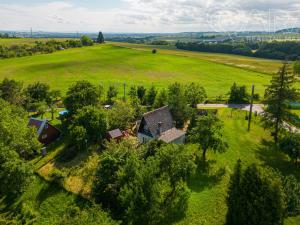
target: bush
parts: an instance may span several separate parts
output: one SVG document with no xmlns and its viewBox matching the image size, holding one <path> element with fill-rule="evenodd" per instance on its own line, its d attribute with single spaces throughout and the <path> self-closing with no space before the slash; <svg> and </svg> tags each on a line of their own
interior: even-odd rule
<svg viewBox="0 0 300 225">
<path fill-rule="evenodd" d="M 152 54 L 156 54 L 157 52 L 156 48 L 155 50 L 154 48 L 152 51 Z"/>
</svg>

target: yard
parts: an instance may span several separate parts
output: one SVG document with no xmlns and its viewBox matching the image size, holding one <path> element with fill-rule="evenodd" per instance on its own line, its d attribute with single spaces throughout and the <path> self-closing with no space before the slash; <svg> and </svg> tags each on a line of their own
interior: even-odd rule
<svg viewBox="0 0 300 225">
<path fill-rule="evenodd" d="M 294 174 L 300 181 L 300 175 L 299 171 L 289 160 L 284 154 L 273 148 L 269 132 L 263 129 L 260 125 L 259 118 L 254 119 L 251 131 L 247 133 L 247 122 L 245 119 L 245 111 L 226 109 L 218 109 L 218 116 L 223 120 L 225 125 L 224 134 L 226 140 L 230 146 L 226 153 L 222 154 L 215 154 L 209 151 L 208 158 L 210 167 L 209 172 L 198 171 L 196 175 L 189 180 L 188 185 L 192 192 L 186 217 L 175 224 L 192 224 L 215 225 L 224 224 L 227 207 L 225 202 L 227 191 L 227 185 L 236 162 L 240 158 L 245 165 L 256 163 L 276 168 L 285 175 Z M 37 168 L 37 172 L 46 179 L 51 180 L 49 175 L 54 169 L 58 169 L 67 175 L 63 180 L 62 185 L 65 189 L 88 198 L 90 193 L 95 172 L 99 160 L 100 154 L 95 148 L 91 148 L 89 151 L 80 153 L 75 158 L 68 162 L 62 162 L 58 159 L 50 160 L 51 157 L 44 161 L 44 164 L 40 163 Z M 300 224 L 300 217 L 286 219 L 286 225 Z M 54 148 L 49 154 L 53 157 L 63 150 L 62 145 L 58 145 L 58 149 Z M 197 146 L 189 146 L 194 148 Z"/>
</svg>

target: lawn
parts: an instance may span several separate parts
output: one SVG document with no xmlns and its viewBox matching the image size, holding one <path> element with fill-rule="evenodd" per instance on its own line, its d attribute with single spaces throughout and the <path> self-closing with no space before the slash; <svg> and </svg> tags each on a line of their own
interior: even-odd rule
<svg viewBox="0 0 300 225">
<path fill-rule="evenodd" d="M 0 60 L 0 80 L 6 77 L 20 80 L 27 84 L 37 81 L 48 83 L 52 88 L 62 90 L 64 93 L 70 85 L 76 81 L 84 79 L 97 84 L 101 83 L 106 87 L 110 84 L 114 84 L 121 89 L 124 82 L 128 85 L 142 85 L 149 86 L 153 84 L 160 88 L 167 87 L 170 83 L 175 82 L 187 83 L 188 82 L 198 82 L 205 87 L 209 96 L 213 97 L 226 94 L 231 86 L 234 82 L 245 85 L 250 88 L 251 84 L 255 84 L 257 92 L 262 95 L 267 84 L 268 84 L 272 76 L 261 73 L 213 62 L 195 57 L 190 57 L 181 55 L 160 53 L 152 55 L 151 51 L 143 51 L 106 44 L 106 45 L 72 49 L 56 52 L 52 54 L 38 55 L 27 57 Z"/>
<path fill-rule="evenodd" d="M 209 172 L 198 171 L 196 175 L 189 180 L 188 185 L 192 192 L 186 217 L 174 224 L 179 225 L 191 224 L 214 225 L 219 225 L 224 224 L 227 209 L 226 204 L 226 197 L 228 184 L 231 174 L 238 159 L 241 159 L 244 165 L 249 165 L 253 163 L 278 169 L 285 175 L 294 174 L 300 181 L 300 174 L 298 169 L 289 161 L 288 157 L 277 150 L 273 149 L 270 134 L 260 126 L 259 118 L 254 118 L 251 131 L 247 133 L 247 122 L 245 119 L 245 111 L 227 109 L 218 109 L 218 115 L 224 122 L 224 136 L 229 145 L 229 148 L 226 153 L 220 154 L 208 153 Z M 67 163 L 62 163 L 57 160 L 49 162 L 45 166 L 40 168 L 39 174 L 47 178 L 48 174 L 55 168 L 66 171 L 68 175 L 64 180 L 63 186 L 69 191 L 83 195 L 85 197 L 89 197 L 89 190 L 92 186 L 90 179 L 94 179 L 94 175 L 99 159 L 99 154 L 95 151 L 81 153 L 74 159 Z M 300 217 L 290 218 L 286 220 L 286 225 L 298 225 L 300 222 Z"/>
</svg>

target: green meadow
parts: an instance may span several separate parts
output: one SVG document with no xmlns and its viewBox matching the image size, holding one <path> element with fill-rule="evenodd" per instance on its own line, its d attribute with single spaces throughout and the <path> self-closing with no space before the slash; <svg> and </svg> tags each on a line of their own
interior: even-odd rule
<svg viewBox="0 0 300 225">
<path fill-rule="evenodd" d="M 197 82 L 203 85 L 208 93 L 209 97 L 213 97 L 226 94 L 233 83 L 236 82 L 242 85 L 246 85 L 250 88 L 251 84 L 255 84 L 257 92 L 262 95 L 266 86 L 269 82 L 271 78 L 270 74 L 262 73 L 240 68 L 233 65 L 228 65 L 197 57 L 186 55 L 174 54 L 171 52 L 160 52 L 153 54 L 149 51 L 135 49 L 108 44 L 60 51 L 50 54 L 37 55 L 28 57 L 7 59 L 0 60 L 0 80 L 6 77 L 23 81 L 25 85 L 38 81 L 47 83 L 54 89 L 58 89 L 65 92 L 70 85 L 76 81 L 85 79 L 95 84 L 102 84 L 106 87 L 111 84 L 118 86 L 120 90 L 124 83 L 128 85 L 140 85 L 151 86 L 152 84 L 160 88 L 167 87 L 170 83 L 175 82 L 185 83 L 192 82 Z"/>
</svg>

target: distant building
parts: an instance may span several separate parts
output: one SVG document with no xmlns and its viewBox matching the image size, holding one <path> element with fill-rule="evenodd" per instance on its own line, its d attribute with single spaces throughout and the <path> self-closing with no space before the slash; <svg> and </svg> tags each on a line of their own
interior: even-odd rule
<svg viewBox="0 0 300 225">
<path fill-rule="evenodd" d="M 122 140 L 121 139 L 125 136 L 124 135 L 121 131 L 120 129 L 114 129 L 116 130 L 109 131 L 107 134 L 107 138 L 110 142 L 110 140 L 114 140 L 118 142 Z"/>
<path fill-rule="evenodd" d="M 184 143 L 185 139 L 185 132 L 182 131 L 175 128 L 173 118 L 171 114 L 168 106 L 166 106 L 144 114 L 137 131 L 138 138 L 140 143 L 145 143 L 151 140 L 160 140 L 166 143 L 171 143 L 180 144 Z"/>
<path fill-rule="evenodd" d="M 59 138 L 61 133 L 59 129 L 54 126 L 50 124 L 48 120 L 43 120 L 35 118 L 30 118 L 28 126 L 36 127 L 37 131 L 38 139 L 41 143 L 47 145 L 53 142 L 57 139 Z"/>
</svg>

